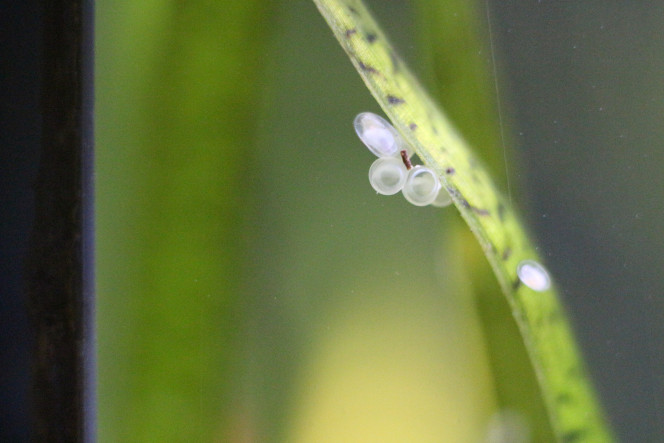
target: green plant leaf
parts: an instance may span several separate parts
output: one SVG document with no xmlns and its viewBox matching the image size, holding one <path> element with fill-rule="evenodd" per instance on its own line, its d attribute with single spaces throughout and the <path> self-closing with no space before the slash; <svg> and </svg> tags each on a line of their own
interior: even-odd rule
<svg viewBox="0 0 664 443">
<path fill-rule="evenodd" d="M 547 406 L 552 427 L 559 441 L 605 442 L 613 440 L 585 369 L 566 315 L 554 287 L 544 291 L 536 291 L 523 284 L 517 275 L 517 266 L 524 260 L 540 260 L 513 208 L 497 188 L 483 164 L 479 161 L 439 107 L 432 100 L 394 50 L 362 2 L 357 0 L 313 0 L 369 89 L 397 129 L 412 146 L 424 163 L 436 170 L 458 209 L 481 245 L 512 310 L 539 381 L 544 402 Z"/>
<path fill-rule="evenodd" d="M 242 232 L 251 196 L 237 189 L 246 173 L 255 122 L 254 114 L 260 95 L 255 86 L 260 58 L 264 51 L 266 27 L 253 28 L 267 21 L 269 5 L 254 0 L 231 4 L 161 0 L 124 1 L 98 1 L 97 149 L 99 366 L 99 441 L 228 441 L 228 436 L 241 431 L 245 411 L 236 399 L 240 324 L 240 278 L 237 264 L 244 251 Z"/>
</svg>

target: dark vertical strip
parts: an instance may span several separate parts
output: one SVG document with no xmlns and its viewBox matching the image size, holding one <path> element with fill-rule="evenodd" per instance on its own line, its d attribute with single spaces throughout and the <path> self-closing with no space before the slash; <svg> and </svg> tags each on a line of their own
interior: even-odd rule
<svg viewBox="0 0 664 443">
<path fill-rule="evenodd" d="M 82 219 L 82 267 L 83 341 L 82 345 L 83 355 L 83 441 L 91 443 L 96 441 L 96 414 L 97 408 L 96 385 L 96 357 L 95 260 L 94 240 L 95 236 L 94 201 L 94 0 L 81 0 L 82 31 L 81 52 L 81 93 L 81 115 Z"/>
<path fill-rule="evenodd" d="M 92 216 L 92 0 L 43 0 L 44 46 L 42 80 L 42 141 L 39 170 L 35 188 L 35 220 L 27 272 L 30 315 L 35 333 L 34 362 L 33 366 L 34 436 L 35 441 L 64 442 L 94 441 L 94 364 Z"/>
</svg>

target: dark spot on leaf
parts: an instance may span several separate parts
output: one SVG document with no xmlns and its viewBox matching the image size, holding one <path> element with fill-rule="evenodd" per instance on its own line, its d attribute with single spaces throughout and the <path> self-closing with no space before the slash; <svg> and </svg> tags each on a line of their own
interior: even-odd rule
<svg viewBox="0 0 664 443">
<path fill-rule="evenodd" d="M 388 95 L 387 98 L 389 104 L 396 105 L 400 104 L 405 103 L 405 100 L 403 99 L 392 95 Z"/>
<path fill-rule="evenodd" d="M 435 135 L 438 135 L 438 131 L 436 127 L 434 126 L 432 126 L 432 130 Z"/>
<path fill-rule="evenodd" d="M 350 38 L 353 35 L 357 33 L 357 29 L 355 28 L 351 28 L 353 29 L 348 29 L 345 33 L 346 38 Z"/>
<path fill-rule="evenodd" d="M 452 196 L 458 200 L 467 207 L 470 205 L 468 203 L 457 188 L 447 187 L 448 191 Z"/>
<path fill-rule="evenodd" d="M 418 127 L 417 124 L 413 123 L 412 122 L 409 126 L 409 127 L 411 131 L 415 131 L 417 128 Z"/>
<path fill-rule="evenodd" d="M 367 34 L 366 38 L 368 42 L 368 43 L 372 43 L 377 40 L 377 36 L 374 34 L 370 33 L 368 34 Z"/>
<path fill-rule="evenodd" d="M 572 398 L 568 393 L 561 393 L 556 396 L 556 402 L 560 404 L 567 404 L 571 402 Z"/>
<path fill-rule="evenodd" d="M 469 205 L 472 211 L 479 215 L 483 216 L 487 216 L 491 214 L 490 213 L 488 210 L 475 207 Z"/>
<path fill-rule="evenodd" d="M 445 170 L 446 174 L 451 175 L 455 174 L 455 169 L 453 167 L 449 167 Z"/>
<path fill-rule="evenodd" d="M 348 6 L 349 11 L 354 14 L 357 15 L 359 15 L 358 11 L 353 7 L 352 6 Z"/>
<path fill-rule="evenodd" d="M 565 443 L 571 443 L 580 441 L 584 438 L 585 432 L 584 430 L 571 430 L 573 431 L 568 431 L 563 434 L 562 437 L 561 441 Z"/>
<path fill-rule="evenodd" d="M 359 65 L 359 66 L 363 71 L 375 74 L 378 73 L 378 70 L 368 65 L 366 65 L 362 62 L 360 60 Z"/>
<path fill-rule="evenodd" d="M 502 260 L 505 261 L 507 261 L 511 255 L 512 254 L 512 250 L 511 247 L 508 246 L 503 252 L 502 256 Z"/>
<path fill-rule="evenodd" d="M 514 291 L 518 290 L 521 284 L 522 283 L 520 279 L 517 278 L 514 282 L 513 281 L 512 287 Z"/>
<path fill-rule="evenodd" d="M 466 208 L 469 209 L 477 214 L 483 216 L 487 216 L 491 214 L 488 210 L 475 207 L 470 204 L 467 199 L 464 198 L 458 189 L 451 188 L 447 188 L 450 193 L 454 197 Z"/>
</svg>

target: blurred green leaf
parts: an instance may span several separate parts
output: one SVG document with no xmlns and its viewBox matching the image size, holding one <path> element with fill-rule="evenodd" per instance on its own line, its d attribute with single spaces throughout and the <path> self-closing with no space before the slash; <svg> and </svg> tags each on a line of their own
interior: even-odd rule
<svg viewBox="0 0 664 443">
<path fill-rule="evenodd" d="M 236 189 L 246 171 L 255 124 L 253 112 L 260 94 L 256 86 L 267 27 L 256 28 L 254 24 L 264 22 L 268 7 L 258 0 L 235 3 L 155 1 L 98 2 L 97 6 L 99 63 L 97 69 L 98 105 L 98 190 L 99 308 L 100 426 L 100 441 L 228 441 L 230 431 L 231 421 L 243 423 L 243 408 L 233 402 L 237 362 L 238 307 L 240 278 L 234 265 L 244 253 L 242 230 L 250 196 Z"/>
</svg>

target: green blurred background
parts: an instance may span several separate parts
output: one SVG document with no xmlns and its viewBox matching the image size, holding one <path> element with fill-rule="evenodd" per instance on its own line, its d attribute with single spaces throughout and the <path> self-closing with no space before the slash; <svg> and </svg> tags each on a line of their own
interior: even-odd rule
<svg viewBox="0 0 664 443">
<path fill-rule="evenodd" d="M 97 177 L 99 373 L 99 441 L 445 441 L 476 442 L 485 439 L 500 407 L 518 409 L 529 421 L 534 441 L 548 441 L 533 382 L 503 299 L 478 247 L 454 209 L 415 208 L 399 196 L 377 196 L 366 180 L 372 157 L 355 136 L 351 121 L 359 111 L 380 111 L 311 2 L 104 0 L 97 1 Z M 648 9 L 630 11 L 632 28 L 613 18 L 616 9 L 571 8 L 422 0 L 411 2 L 369 2 L 392 41 L 485 159 L 505 190 L 508 172 L 512 199 L 537 232 L 542 252 L 564 290 L 599 388 L 623 437 L 653 437 L 662 429 L 662 285 L 655 270 L 662 268 L 662 192 L 660 135 L 662 36 L 645 33 L 658 28 Z M 487 24 L 487 5 L 497 60 L 502 104 L 498 108 Z M 639 28 L 648 36 L 634 55 L 628 43 L 609 45 Z M 499 113 L 505 126 L 505 149 L 501 143 Z M 645 406 L 623 415 L 636 402 Z M 653 70 L 633 67 L 639 61 Z M 614 62 L 616 54 L 631 58 Z"/>
</svg>

